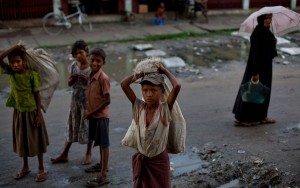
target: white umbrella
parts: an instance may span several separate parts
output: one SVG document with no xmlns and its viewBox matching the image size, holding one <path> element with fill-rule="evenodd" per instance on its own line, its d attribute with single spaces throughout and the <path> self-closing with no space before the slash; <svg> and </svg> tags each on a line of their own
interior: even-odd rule
<svg viewBox="0 0 300 188">
<path fill-rule="evenodd" d="M 242 23 L 238 32 L 242 35 L 246 33 L 247 34 L 252 33 L 257 24 L 257 17 L 264 14 L 272 14 L 272 19 L 271 28 L 270 28 L 273 33 L 278 36 L 281 36 L 288 33 L 293 31 L 300 30 L 300 14 L 297 13 L 291 10 L 281 6 L 274 6 L 270 7 L 265 7 L 253 13 Z"/>
</svg>

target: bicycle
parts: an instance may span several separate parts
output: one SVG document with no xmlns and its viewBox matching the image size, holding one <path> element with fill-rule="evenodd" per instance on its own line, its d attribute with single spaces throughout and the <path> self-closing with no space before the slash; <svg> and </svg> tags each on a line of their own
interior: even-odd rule
<svg viewBox="0 0 300 188">
<path fill-rule="evenodd" d="M 201 11 L 203 16 L 204 16 L 206 24 L 207 22 L 208 24 L 207 7 L 207 0 L 192 0 L 194 1 L 189 1 L 189 3 L 187 5 L 188 18 L 190 19 L 190 23 L 193 23 L 197 18 L 197 12 L 200 11 Z"/>
<path fill-rule="evenodd" d="M 81 11 L 80 6 L 79 8 L 79 3 L 75 3 L 74 6 L 76 7 L 77 11 L 74 13 L 67 15 L 66 16 L 62 9 L 63 8 L 59 8 L 60 12 L 60 14 L 56 14 L 55 12 L 51 12 L 47 14 L 43 17 L 43 28 L 46 33 L 50 35 L 57 35 L 62 32 L 63 29 L 69 29 L 73 26 L 70 19 L 77 16 L 78 22 L 81 27 L 83 31 L 91 31 L 93 28 L 91 23 L 88 19 L 87 15 Z"/>
</svg>

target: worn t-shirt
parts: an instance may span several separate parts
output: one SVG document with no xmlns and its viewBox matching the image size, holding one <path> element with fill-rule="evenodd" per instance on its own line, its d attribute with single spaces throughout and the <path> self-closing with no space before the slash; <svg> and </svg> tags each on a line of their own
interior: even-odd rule
<svg viewBox="0 0 300 188">
<path fill-rule="evenodd" d="M 30 70 L 26 70 L 25 72 L 21 73 L 16 73 L 6 64 L 5 63 L 1 71 L 1 72 L 9 75 L 9 79 L 10 83 L 11 91 L 7 100 L 6 105 L 6 106 L 15 108 L 16 109 L 21 112 L 29 112 L 33 111 L 37 109 L 36 104 L 36 102 L 33 93 L 39 91 L 40 86 L 41 84 L 41 80 L 40 76 L 36 71 Z"/>
<path fill-rule="evenodd" d="M 139 152 L 148 157 L 153 157 L 158 155 L 163 152 L 166 148 L 168 140 L 169 128 L 170 123 L 171 119 L 171 114 L 167 103 L 165 102 L 161 103 L 156 110 L 150 123 L 147 127 L 146 124 L 146 113 L 145 102 L 137 98 L 133 106 L 133 117 L 136 124 L 137 132 L 136 136 L 137 142 L 137 148 Z"/>
<path fill-rule="evenodd" d="M 102 69 L 100 69 L 97 73 L 90 78 L 87 91 L 87 100 L 86 98 L 87 104 L 86 109 L 88 113 L 89 113 L 95 110 L 103 102 L 105 94 L 110 94 L 110 81 L 108 76 L 104 73 Z M 93 118 L 109 118 L 109 107 L 107 104 L 107 106 L 103 108 L 103 109 L 96 112 L 93 116 Z"/>
</svg>

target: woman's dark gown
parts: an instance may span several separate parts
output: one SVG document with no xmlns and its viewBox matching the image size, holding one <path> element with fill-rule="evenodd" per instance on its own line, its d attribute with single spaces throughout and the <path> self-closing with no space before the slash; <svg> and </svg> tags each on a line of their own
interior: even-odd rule
<svg viewBox="0 0 300 188">
<path fill-rule="evenodd" d="M 241 85 L 245 83 L 250 81 L 253 75 L 259 74 L 259 78 L 260 82 L 271 90 L 272 80 L 272 61 L 275 56 L 277 56 L 276 47 L 276 39 L 271 31 L 267 28 L 263 26 L 263 22 L 262 24 L 257 25 L 252 34 L 250 38 L 251 45 L 247 64 L 246 68 Z M 240 91 L 239 91 L 237 95 L 233 110 L 235 117 L 238 121 L 245 122 L 258 122 L 264 120 L 267 116 L 270 99 L 271 92 L 267 95 L 264 103 L 262 104 L 247 103 L 242 101 Z"/>
</svg>

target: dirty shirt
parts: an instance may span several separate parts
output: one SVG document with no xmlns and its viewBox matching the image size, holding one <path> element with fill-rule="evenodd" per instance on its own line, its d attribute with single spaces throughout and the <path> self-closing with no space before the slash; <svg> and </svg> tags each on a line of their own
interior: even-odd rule
<svg viewBox="0 0 300 188">
<path fill-rule="evenodd" d="M 16 109 L 21 112 L 31 112 L 37 109 L 36 104 L 33 92 L 38 92 L 41 84 L 41 79 L 39 74 L 35 71 L 31 70 L 27 70 L 23 73 L 16 73 L 11 69 L 9 65 L 5 64 L 4 65 L 2 70 L 1 68 L 1 73 L 4 73 L 9 75 L 9 81 L 10 83 L 11 91 L 7 100 L 6 105 L 8 107 L 12 107 Z"/>
<path fill-rule="evenodd" d="M 148 157 L 153 157 L 158 155 L 162 153 L 166 148 L 168 140 L 169 128 L 170 123 L 171 119 L 171 114 L 167 102 L 160 103 L 154 114 L 150 124 L 146 127 L 146 106 L 145 102 L 137 98 L 133 106 L 133 113 L 134 119 L 136 123 L 137 132 L 136 136 L 137 142 L 137 148 L 140 153 Z"/>
<path fill-rule="evenodd" d="M 86 108 L 87 112 L 91 112 L 98 108 L 105 98 L 104 97 L 105 95 L 110 93 L 110 81 L 108 76 L 104 73 L 102 69 L 100 69 L 97 73 L 90 78 L 89 83 L 87 90 L 87 96 L 86 100 L 87 104 Z M 109 118 L 109 109 L 108 105 L 102 109 L 97 112 L 93 115 L 93 118 Z"/>
</svg>

